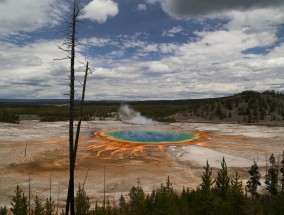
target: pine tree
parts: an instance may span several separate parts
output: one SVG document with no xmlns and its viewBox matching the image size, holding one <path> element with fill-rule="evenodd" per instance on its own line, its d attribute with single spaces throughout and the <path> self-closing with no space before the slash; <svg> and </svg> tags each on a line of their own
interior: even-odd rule
<svg viewBox="0 0 284 215">
<path fill-rule="evenodd" d="M 174 194 L 173 193 L 173 186 L 171 181 L 170 180 L 169 175 L 166 180 L 166 185 L 165 190 L 167 194 L 168 195 Z"/>
<path fill-rule="evenodd" d="M 168 214 L 175 214 L 175 213 L 177 210 L 177 206 L 176 201 L 178 198 L 178 196 L 174 193 L 173 188 L 172 182 L 170 180 L 169 175 L 166 180 L 166 183 L 165 187 L 162 183 L 160 189 L 158 189 L 157 194 L 156 204 L 157 208 L 161 211 L 165 211 L 167 215 Z"/>
<path fill-rule="evenodd" d="M 202 167 L 204 168 L 204 171 L 201 177 L 202 177 L 202 183 L 200 184 L 201 190 L 202 191 L 205 193 L 209 193 L 211 191 L 212 187 L 213 183 L 214 185 L 214 180 L 211 178 L 212 174 L 212 168 L 210 168 L 208 161 L 207 159 L 206 166 Z"/>
<path fill-rule="evenodd" d="M 143 190 L 139 185 L 136 187 L 132 187 L 130 193 L 129 192 L 130 202 L 129 201 L 130 208 L 133 214 L 145 214 L 145 210 L 144 203 L 145 195 Z"/>
<path fill-rule="evenodd" d="M 8 210 L 6 206 L 4 207 L 1 206 L 0 209 L 0 215 L 8 215 Z"/>
<path fill-rule="evenodd" d="M 258 170 L 258 166 L 256 162 L 254 160 L 254 164 L 252 165 L 250 170 L 248 171 L 250 175 L 250 179 L 247 182 L 247 187 L 248 191 L 251 195 L 252 202 L 253 201 L 254 201 L 257 194 L 257 187 L 261 185 L 260 180 L 261 175 L 260 174 Z"/>
<path fill-rule="evenodd" d="M 244 196 L 244 192 L 242 184 L 242 181 L 240 181 L 240 177 L 237 171 L 236 171 L 234 176 L 230 181 L 230 192 L 229 196 L 230 210 L 230 214 L 233 215 L 233 214 L 237 215 L 241 214 L 245 214 L 245 210 L 247 209 L 246 205 L 247 205 L 246 197 Z"/>
<path fill-rule="evenodd" d="M 152 213 L 154 210 L 156 198 L 156 189 L 153 189 L 151 193 L 152 194 L 149 194 L 147 195 L 145 200 L 146 214 L 152 214 Z"/>
<path fill-rule="evenodd" d="M 52 198 L 47 198 L 45 204 L 45 210 L 44 214 L 47 215 L 54 215 L 54 207 L 55 209 L 54 200 L 53 202 Z"/>
<path fill-rule="evenodd" d="M 231 191 L 233 191 L 235 193 L 243 193 L 243 190 L 242 181 L 240 181 L 240 176 L 236 170 L 234 177 L 233 177 L 230 182 L 231 186 Z"/>
<path fill-rule="evenodd" d="M 35 207 L 36 208 L 32 209 L 32 215 L 44 215 L 44 206 L 43 208 L 42 203 L 38 196 L 36 194 L 35 203 Z"/>
<path fill-rule="evenodd" d="M 177 201 L 178 197 L 173 191 L 173 189 L 170 181 L 168 176 L 167 180 L 166 185 L 165 187 L 162 183 L 160 188 L 156 190 L 156 194 L 154 204 L 154 214 L 175 214 L 175 213 L 177 210 L 176 199 Z"/>
<path fill-rule="evenodd" d="M 17 185 L 16 189 L 15 194 L 12 198 L 12 202 L 11 203 L 12 207 L 11 210 L 14 215 L 27 215 L 28 213 L 28 200 L 26 196 L 25 196 L 23 192 L 18 185 Z"/>
<path fill-rule="evenodd" d="M 276 163 L 275 157 L 274 157 L 273 153 L 272 153 L 269 159 L 271 166 L 268 170 L 268 172 L 265 176 L 265 184 L 267 185 L 266 189 L 270 194 L 275 195 L 278 193 L 277 187 L 278 183 L 278 173 L 277 168 L 278 170 Z"/>
<path fill-rule="evenodd" d="M 112 213 L 112 209 L 109 199 L 107 199 L 105 209 L 104 209 L 105 211 L 105 215 L 111 215 Z"/>
<path fill-rule="evenodd" d="M 202 214 L 206 215 L 211 214 L 213 205 L 213 199 L 214 199 L 213 195 L 213 191 L 212 187 L 215 181 L 211 178 L 212 176 L 212 167 L 211 169 L 207 160 L 206 164 L 207 165 L 203 167 L 204 169 L 204 171 L 201 177 L 202 177 L 202 183 L 200 184 L 200 188 L 197 189 L 194 196 L 195 196 L 194 201 L 195 201 L 195 205 L 193 209 L 193 211 L 194 209 L 196 214 Z M 202 207 L 199 206 L 200 202 L 202 202 Z"/>
<path fill-rule="evenodd" d="M 216 184 L 215 189 L 221 198 L 223 198 L 223 199 L 227 197 L 227 194 L 230 188 L 230 178 L 228 177 L 228 173 L 226 163 L 224 157 L 223 158 L 221 164 L 221 168 L 218 172 L 218 174 L 216 180 Z"/>
<path fill-rule="evenodd" d="M 190 204 L 189 206 L 190 200 L 190 193 L 189 188 L 183 188 L 183 189 L 179 198 L 179 214 L 185 215 L 189 215 L 190 213 Z"/>
<path fill-rule="evenodd" d="M 224 117 L 223 118 L 223 113 L 220 106 L 220 104 L 218 101 L 217 105 L 217 109 L 216 107 L 215 113 L 216 117 L 217 117 L 222 120 Z"/>
<path fill-rule="evenodd" d="M 85 191 L 84 188 L 83 189 L 79 183 L 79 187 L 78 190 L 76 194 L 75 201 L 75 214 L 78 215 L 85 215 L 89 214 L 90 210 L 90 206 L 89 197 L 87 196 Z"/>
<path fill-rule="evenodd" d="M 97 202 L 96 200 L 95 208 L 90 211 L 90 214 L 95 215 L 101 215 L 105 214 L 104 207 L 100 207 Z"/>
<path fill-rule="evenodd" d="M 126 202 L 124 197 L 121 193 L 121 195 L 119 199 L 119 206 L 121 211 L 125 211 L 126 209 Z"/>
<path fill-rule="evenodd" d="M 283 194 L 284 190 L 284 152 L 283 150 L 281 165 L 280 171 L 281 173 L 281 191 Z"/>
</svg>

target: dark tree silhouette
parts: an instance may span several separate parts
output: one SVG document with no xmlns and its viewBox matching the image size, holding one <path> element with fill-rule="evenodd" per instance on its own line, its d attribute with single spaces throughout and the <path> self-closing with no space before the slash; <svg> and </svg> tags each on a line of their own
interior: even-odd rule
<svg viewBox="0 0 284 215">
<path fill-rule="evenodd" d="M 269 161 L 271 165 L 269 169 L 268 168 L 268 172 L 265 176 L 265 184 L 267 185 L 266 189 L 270 194 L 275 195 L 278 193 L 277 187 L 278 185 L 278 169 L 277 167 L 275 158 L 273 153 L 272 153 L 269 159 Z"/>
<path fill-rule="evenodd" d="M 215 188 L 217 192 L 222 198 L 226 198 L 228 192 L 230 187 L 230 178 L 228 176 L 228 172 L 226 164 L 224 157 L 223 158 L 221 164 L 221 168 L 218 172 L 218 174 L 216 180 L 216 186 Z"/>
<path fill-rule="evenodd" d="M 247 187 L 248 191 L 251 195 L 251 198 L 253 202 L 257 193 L 257 187 L 261 185 L 260 180 L 261 175 L 260 174 L 258 170 L 258 166 L 256 162 L 254 160 L 254 164 L 252 165 L 250 170 L 248 171 L 251 177 L 250 178 L 247 182 Z"/>
<path fill-rule="evenodd" d="M 82 214 L 86 215 L 90 213 L 90 207 L 89 197 L 87 196 L 85 191 L 84 189 L 80 184 L 75 198 L 75 210 L 76 214 Z"/>
<path fill-rule="evenodd" d="M 210 168 L 208 161 L 207 159 L 206 166 L 202 167 L 204 168 L 204 171 L 201 177 L 202 177 L 202 183 L 200 185 L 202 191 L 207 194 L 211 191 L 213 183 L 214 183 L 214 180 L 210 177 L 212 177 L 212 168 Z"/>
<path fill-rule="evenodd" d="M 69 90 L 69 158 L 70 172 L 67 199 L 66 207 L 65 211 L 66 215 L 68 215 L 70 207 L 70 211 L 71 215 L 75 215 L 74 196 L 74 174 L 76 158 L 77 149 L 79 140 L 81 123 L 83 116 L 83 112 L 85 93 L 86 84 L 87 78 L 88 73 L 91 72 L 88 62 L 85 64 L 86 68 L 85 72 L 84 81 L 82 85 L 82 92 L 79 117 L 76 132 L 74 140 L 74 113 L 75 101 L 74 103 L 75 97 L 75 61 L 76 53 L 75 48 L 78 40 L 77 35 L 77 31 L 76 31 L 79 18 L 81 10 L 81 5 L 80 7 L 81 1 L 79 0 L 73 0 L 71 5 L 70 12 L 67 17 L 66 23 L 67 25 L 66 33 L 66 37 L 65 41 L 62 46 L 58 48 L 68 53 L 68 57 L 65 59 L 70 59 L 70 70 L 69 81 L 70 79 L 69 85 L 70 89 Z"/>
<path fill-rule="evenodd" d="M 12 206 L 11 210 L 14 215 L 27 215 L 28 213 L 28 199 L 18 185 L 17 185 L 16 189 L 15 194 L 12 198 L 11 206 Z"/>
<path fill-rule="evenodd" d="M 282 173 L 281 178 L 281 191 L 284 192 L 284 150 L 282 156 L 281 167 L 280 172 Z"/>
<path fill-rule="evenodd" d="M 36 195 L 34 203 L 35 207 L 34 205 L 34 209 L 32 209 L 32 214 L 35 215 L 43 215 L 44 213 L 44 206 L 43 206 L 41 201 L 39 197 Z"/>
<path fill-rule="evenodd" d="M 211 169 L 207 159 L 206 166 L 202 167 L 204 168 L 204 172 L 202 174 L 201 179 L 202 177 L 202 182 L 200 185 L 200 189 L 197 189 L 199 195 L 197 195 L 197 201 L 202 201 L 203 203 L 203 207 L 199 209 L 198 207 L 197 212 L 197 213 L 201 213 L 206 215 L 209 214 L 212 209 L 212 198 L 213 200 L 212 192 L 213 188 L 212 187 L 215 181 L 215 180 L 212 179 L 212 167 Z"/>
</svg>

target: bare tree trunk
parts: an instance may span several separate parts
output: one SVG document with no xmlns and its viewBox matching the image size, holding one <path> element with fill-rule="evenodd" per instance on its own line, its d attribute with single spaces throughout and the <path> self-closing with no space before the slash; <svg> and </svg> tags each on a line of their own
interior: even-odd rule
<svg viewBox="0 0 284 215">
<path fill-rule="evenodd" d="M 105 182 L 105 164 L 104 166 L 104 193 L 103 206 L 104 211 L 105 210 L 105 206 L 106 200 L 105 202 L 106 197 L 105 193 L 106 195 Z"/>
<path fill-rule="evenodd" d="M 83 115 L 84 101 L 85 97 L 85 93 L 87 78 L 89 70 L 89 64 L 87 61 L 86 67 L 84 79 L 83 86 L 82 94 L 81 99 L 80 109 L 80 113 L 78 122 L 77 127 L 75 141 L 73 152 L 72 168 L 73 174 L 73 181 L 74 179 L 74 175 L 76 158 L 78 145 L 80 133 L 81 123 Z M 72 186 L 73 184 L 73 199 L 74 197 L 74 180 L 72 184 L 71 177 L 70 176 L 69 181 L 68 192 L 66 208 L 66 214 L 68 214 L 68 208 L 71 203 L 70 199 L 71 201 L 70 195 L 72 195 Z M 71 168 L 71 165 L 70 163 L 70 167 Z M 70 171 L 72 170 L 70 169 Z M 72 215 L 72 213 L 70 214 Z M 70 161 L 71 163 L 71 160 Z"/>
<path fill-rule="evenodd" d="M 88 168 L 86 173 L 82 187 L 84 190 L 84 188 L 88 174 L 89 170 L 89 168 Z"/>
<path fill-rule="evenodd" d="M 71 32 L 70 44 L 69 44 L 71 48 L 70 65 L 70 89 L 69 96 L 70 94 L 69 109 L 69 148 L 70 170 L 69 183 L 67 199 L 66 210 L 66 214 L 68 215 L 69 207 L 70 204 L 70 211 L 71 215 L 75 215 L 74 202 L 74 155 L 73 151 L 74 145 L 74 132 L 73 128 L 74 124 L 74 98 L 75 90 L 74 92 L 75 70 L 75 49 L 76 35 L 77 11 L 77 0 L 73 1 L 72 13 Z"/>
<path fill-rule="evenodd" d="M 30 215 L 31 213 L 31 183 L 30 172 L 29 175 L 29 198 L 28 199 L 29 203 L 28 201 L 29 207 L 28 214 Z"/>
<path fill-rule="evenodd" d="M 73 152 L 72 168 L 73 174 L 73 181 L 74 179 L 74 175 L 76 158 L 78 145 L 80 133 L 81 123 L 83 115 L 84 101 L 85 97 L 85 93 L 87 78 L 89 70 L 90 70 L 88 65 L 90 64 L 87 61 L 86 67 L 84 79 L 83 86 L 82 94 L 81 99 L 80 109 L 80 113 L 78 122 L 77 127 L 75 141 Z M 69 181 L 68 192 L 66 208 L 66 214 L 68 214 L 68 209 L 71 202 L 70 199 L 71 201 L 70 195 L 72 195 L 72 186 L 73 184 L 73 198 L 74 196 L 74 180 L 72 184 L 72 182 L 70 176 Z M 71 163 L 70 164 L 70 169 L 71 167 Z M 71 160 L 69 161 L 71 162 Z M 72 215 L 72 213 L 70 214 Z M 71 172 L 71 169 L 70 170 Z"/>
<path fill-rule="evenodd" d="M 83 86 L 81 100 L 80 109 L 80 113 L 78 122 L 77 126 L 75 142 L 74 151 L 74 166 L 73 166 L 75 169 L 75 164 L 77 152 L 78 144 L 80 133 L 81 123 L 83 116 L 83 112 L 85 96 L 85 92 L 87 79 L 89 68 L 89 64 L 87 61 L 85 72 Z"/>
<path fill-rule="evenodd" d="M 77 40 L 76 35 L 76 25 L 78 21 L 78 17 L 80 14 L 80 0 L 73 0 L 71 12 L 67 22 L 68 26 L 67 35 L 67 42 L 64 44 L 68 47 L 66 51 L 60 47 L 59 48 L 69 53 L 71 55 L 67 57 L 70 59 L 70 77 L 69 75 L 70 81 L 69 85 L 70 87 L 69 94 L 70 98 L 69 107 L 69 148 L 70 170 L 68 190 L 66 206 L 65 214 L 68 215 L 70 209 L 71 215 L 75 215 L 74 198 L 74 175 L 76 158 L 79 138 L 80 134 L 81 121 L 82 121 L 86 85 L 88 72 L 90 71 L 89 67 L 89 63 L 87 61 L 84 79 L 84 83 L 82 85 L 82 94 L 80 108 L 80 113 L 75 136 L 75 141 L 74 138 L 74 112 L 75 82 L 75 49 Z"/>
<path fill-rule="evenodd" d="M 56 211 L 56 215 L 60 214 L 58 213 L 59 205 L 60 189 L 60 188 L 59 186 L 57 200 L 57 204 L 56 209 L 57 207 Z"/>
</svg>

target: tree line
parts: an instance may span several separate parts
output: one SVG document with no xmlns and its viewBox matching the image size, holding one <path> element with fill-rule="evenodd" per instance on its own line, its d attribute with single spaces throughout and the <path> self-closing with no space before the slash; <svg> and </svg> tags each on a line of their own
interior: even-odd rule
<svg viewBox="0 0 284 215">
<path fill-rule="evenodd" d="M 0 107 L 0 122 L 14 123 L 18 123 L 21 118 L 21 115 L 25 115 L 30 116 L 35 115 L 39 117 L 40 121 L 45 122 L 68 121 L 69 117 L 69 113 L 68 106 L 34 106 L 32 107 Z M 171 106 L 163 105 L 157 105 L 153 106 L 149 105 L 134 105 L 133 108 L 137 111 L 141 112 L 141 114 L 145 116 L 153 119 L 157 121 L 170 121 L 166 117 L 175 113 L 186 110 L 187 106 L 181 106 L 169 105 Z M 115 113 L 119 110 L 120 104 L 104 106 L 88 104 L 86 104 L 84 110 L 83 116 L 82 116 L 85 121 L 97 119 L 102 120 L 113 117 Z M 78 119 L 80 107 L 75 107 L 74 111 L 74 115 L 75 119 Z"/>
<path fill-rule="evenodd" d="M 169 122 L 179 120 L 179 115 L 181 120 L 193 119 L 198 118 L 207 121 L 215 120 L 244 123 L 257 123 L 263 121 L 284 121 L 284 97 L 283 93 L 279 93 L 272 90 L 270 91 L 265 91 L 261 93 L 253 91 L 245 91 L 241 93 L 226 97 L 200 100 L 201 101 L 182 100 L 163 102 L 146 101 L 144 102 L 129 102 L 132 108 L 145 116 L 161 122 Z M 27 106 L 15 106 L 7 104 L 0 104 L 0 122 L 19 123 L 19 115 L 38 115 L 41 121 L 51 122 L 56 121 L 68 121 L 69 117 L 68 105 L 47 105 L 35 104 Z M 86 102 L 82 120 L 89 120 L 98 119 L 103 120 L 113 116 L 113 113 L 117 112 L 122 102 Z M 75 118 L 78 118 L 79 112 L 79 108 L 76 103 L 74 111 Z"/>
<path fill-rule="evenodd" d="M 264 121 L 284 121 L 284 96 L 282 92 L 281 93 L 271 90 L 269 91 L 267 90 L 262 92 L 249 91 L 245 91 L 241 93 L 226 97 L 211 99 L 207 100 L 204 104 L 200 104 L 188 107 L 187 111 L 185 113 L 185 117 L 192 118 L 198 118 L 209 121 L 214 120 L 225 121 L 229 122 L 231 121 L 241 123 L 258 123 Z"/>
<path fill-rule="evenodd" d="M 260 189 L 261 184 L 260 179 L 261 177 L 257 163 L 255 161 L 248 172 L 249 176 L 248 181 L 244 185 L 237 170 L 233 177 L 229 177 L 226 163 L 224 157 L 221 162 L 221 168 L 217 171 L 217 175 L 214 179 L 212 176 L 212 169 L 207 161 L 201 176 L 201 182 L 196 189 L 183 188 L 179 193 L 175 191 L 169 176 L 166 178 L 166 182 L 159 187 L 154 189 L 149 193 L 145 193 L 139 182 L 131 188 L 127 196 L 121 195 L 117 204 L 108 200 L 100 205 L 96 202 L 94 206 L 91 205 L 90 200 L 83 186 L 79 185 L 75 199 L 75 214 L 80 215 L 178 215 L 198 215 L 202 214 L 207 215 L 231 215 L 254 214 L 258 215 L 267 214 L 276 215 L 284 214 L 284 151 L 281 161 L 277 161 L 273 153 L 270 157 L 267 165 L 264 184 L 265 190 Z M 32 205 L 29 201 L 29 197 L 17 186 L 11 202 L 11 208 L 3 207 L 0 208 L 0 215 L 6 215 L 9 211 L 15 215 L 52 215 L 59 214 L 64 215 L 64 211 L 59 212 L 58 206 L 51 196 L 43 202 L 37 195 Z"/>
</svg>

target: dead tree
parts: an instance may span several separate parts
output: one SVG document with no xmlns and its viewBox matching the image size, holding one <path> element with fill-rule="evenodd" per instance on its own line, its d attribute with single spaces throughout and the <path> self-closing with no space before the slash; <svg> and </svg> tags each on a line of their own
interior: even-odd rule
<svg viewBox="0 0 284 215">
<path fill-rule="evenodd" d="M 66 207 L 66 211 L 65 214 L 68 215 L 69 207 L 70 206 L 71 211 L 71 215 L 75 214 L 75 210 L 73 214 L 72 212 L 74 208 L 74 175 L 76 159 L 77 151 L 79 140 L 80 133 L 81 123 L 83 116 L 84 101 L 85 95 L 85 91 L 88 73 L 91 72 L 88 66 L 89 65 L 87 61 L 86 68 L 84 78 L 82 94 L 81 99 L 80 110 L 78 122 L 76 132 L 75 140 L 73 146 L 74 144 L 74 148 L 71 150 L 73 151 L 72 160 L 70 157 L 70 174 L 68 190 Z M 72 173 L 72 178 L 71 176 Z"/>
<path fill-rule="evenodd" d="M 67 35 L 67 47 L 70 54 L 70 77 L 69 75 L 70 80 L 69 87 L 70 85 L 69 98 L 69 174 L 70 172 L 69 178 L 69 182 L 67 198 L 66 210 L 65 214 L 68 214 L 70 205 L 70 211 L 71 215 L 75 215 L 74 200 L 74 166 L 75 162 L 74 153 L 74 107 L 75 83 L 74 85 L 75 79 L 75 48 L 77 39 L 76 36 L 76 26 L 78 22 L 78 18 L 80 13 L 79 0 L 74 0 L 72 4 L 72 11 L 70 15 L 70 21 L 67 21 L 69 31 Z"/>
<path fill-rule="evenodd" d="M 70 12 L 67 17 L 65 21 L 67 25 L 66 31 L 64 33 L 66 37 L 64 43 L 60 46 L 58 48 L 68 53 L 68 57 L 61 59 L 55 59 L 58 60 L 70 59 L 70 64 L 69 87 L 70 87 L 69 92 L 69 174 L 70 172 L 69 179 L 68 192 L 67 197 L 65 214 L 68 215 L 70 208 L 70 214 L 73 215 L 75 214 L 74 201 L 74 174 L 76 158 L 77 149 L 79 140 L 81 123 L 83 116 L 83 112 L 85 93 L 86 83 L 88 74 L 91 72 L 88 62 L 85 65 L 85 70 L 84 81 L 82 84 L 82 92 L 79 117 L 76 132 L 74 139 L 74 117 L 75 95 L 75 59 L 76 55 L 75 48 L 78 40 L 77 37 L 77 27 L 81 10 L 80 4 L 80 0 L 73 0 L 71 5 Z"/>
</svg>

